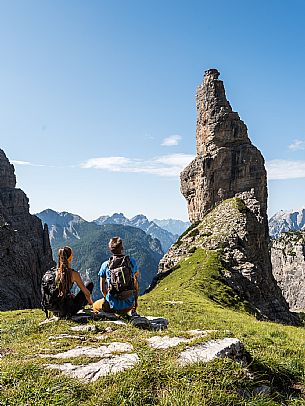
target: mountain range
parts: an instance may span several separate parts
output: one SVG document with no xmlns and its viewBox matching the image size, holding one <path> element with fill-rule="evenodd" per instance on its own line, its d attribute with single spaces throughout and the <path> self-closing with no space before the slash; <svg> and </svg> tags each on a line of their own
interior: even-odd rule
<svg viewBox="0 0 305 406">
<path fill-rule="evenodd" d="M 126 247 L 126 253 L 133 256 L 136 260 L 140 270 L 140 275 L 139 280 L 141 294 L 148 287 L 152 279 L 156 274 L 159 262 L 163 256 L 166 248 L 170 246 L 177 240 L 178 236 L 172 234 L 168 231 L 161 228 L 153 222 L 148 220 L 144 215 L 138 215 L 129 220 L 121 213 L 116 213 L 111 216 L 102 216 L 98 219 L 92 222 L 88 222 L 78 215 L 67 212 L 57 212 L 51 209 L 47 209 L 35 215 L 44 223 L 48 225 L 49 231 L 49 235 L 54 258 L 56 261 L 58 249 L 65 245 L 70 245 L 74 251 L 74 266 L 81 274 L 86 279 L 91 279 L 95 284 L 94 297 L 98 297 L 99 293 L 99 284 L 97 276 L 98 271 L 102 262 L 108 259 L 110 254 L 107 248 L 108 242 L 110 238 L 116 235 L 120 235 L 123 239 Z M 172 224 L 174 225 L 175 220 L 171 220 Z"/>
<path fill-rule="evenodd" d="M 99 225 L 106 224 L 118 224 L 127 225 L 141 229 L 154 238 L 156 238 L 160 241 L 163 251 L 166 253 L 173 243 L 175 243 L 178 238 L 188 227 L 188 223 L 185 223 L 178 220 L 157 220 L 149 221 L 145 215 L 141 214 L 137 215 L 130 219 L 126 218 L 123 213 L 115 213 L 111 216 L 102 216 L 95 220 L 94 222 Z M 158 225 L 157 222 L 164 223 L 168 222 L 173 227 L 162 227 L 162 225 Z M 183 229 L 183 232 L 174 233 L 168 229 L 177 230 Z"/>
<path fill-rule="evenodd" d="M 305 207 L 298 210 L 294 210 L 286 211 L 282 210 L 273 215 L 269 220 L 269 230 L 270 236 L 275 238 L 279 237 L 282 232 L 292 231 L 296 231 L 305 230 Z"/>
</svg>

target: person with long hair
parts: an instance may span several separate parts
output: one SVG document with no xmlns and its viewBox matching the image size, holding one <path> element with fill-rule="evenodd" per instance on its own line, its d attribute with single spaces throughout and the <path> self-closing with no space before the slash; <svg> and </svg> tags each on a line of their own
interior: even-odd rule
<svg viewBox="0 0 305 406">
<path fill-rule="evenodd" d="M 71 267 L 73 256 L 73 252 L 70 246 L 66 246 L 58 250 L 58 262 L 56 270 L 56 285 L 58 289 L 58 295 L 61 299 L 60 304 L 60 309 L 53 313 L 61 317 L 67 317 L 74 315 L 87 304 L 92 305 L 93 301 L 91 296 L 94 284 L 90 282 L 85 285 L 81 278 L 80 274 Z M 74 282 L 78 286 L 80 290 L 76 296 L 71 293 L 71 289 Z"/>
</svg>

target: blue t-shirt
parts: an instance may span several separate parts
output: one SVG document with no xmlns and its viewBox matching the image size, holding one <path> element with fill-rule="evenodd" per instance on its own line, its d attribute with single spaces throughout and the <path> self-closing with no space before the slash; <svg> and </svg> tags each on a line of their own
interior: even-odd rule
<svg viewBox="0 0 305 406">
<path fill-rule="evenodd" d="M 107 292 L 106 299 L 109 304 L 111 309 L 119 311 L 133 306 L 135 302 L 135 298 L 134 295 L 130 296 L 129 298 L 124 300 L 120 300 L 112 296 L 111 293 Z M 98 274 L 101 278 L 105 278 L 108 285 L 109 287 L 110 279 L 110 271 L 108 265 L 108 260 L 102 263 L 100 270 Z M 134 278 L 134 276 L 137 271 L 137 267 L 136 262 L 133 257 L 129 257 L 131 262 L 132 268 L 132 275 Z"/>
</svg>

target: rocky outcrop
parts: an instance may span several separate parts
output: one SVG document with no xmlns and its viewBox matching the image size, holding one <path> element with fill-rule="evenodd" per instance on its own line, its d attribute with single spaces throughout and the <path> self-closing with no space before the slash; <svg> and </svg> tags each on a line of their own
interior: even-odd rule
<svg viewBox="0 0 305 406">
<path fill-rule="evenodd" d="M 246 126 L 237 113 L 232 111 L 230 104 L 226 98 L 223 82 L 218 80 L 219 72 L 215 69 L 211 69 L 205 72 L 203 83 L 198 87 L 196 100 L 197 116 L 196 142 L 197 146 L 197 156 L 184 170 L 181 174 L 181 191 L 187 201 L 190 221 L 194 222 L 202 220 L 206 212 L 225 199 L 244 194 L 243 199 L 251 201 L 251 208 L 260 222 L 264 224 L 267 235 L 267 218 L 266 214 L 267 202 L 266 172 L 263 157 L 259 150 L 252 144 L 248 136 Z"/>
<path fill-rule="evenodd" d="M 247 127 L 240 119 L 238 113 L 234 112 L 226 98 L 223 82 L 218 80 L 219 72 L 215 69 L 206 70 L 203 82 L 197 90 L 197 128 L 196 132 L 197 156 L 181 173 L 181 190 L 188 203 L 189 218 L 193 225 L 168 252 L 160 262 L 159 273 L 168 273 L 191 255 L 198 248 L 218 251 L 223 265 L 222 277 L 224 282 L 232 288 L 241 299 L 246 301 L 259 318 L 293 324 L 299 322 L 289 311 L 288 306 L 272 274 L 271 262 L 268 247 L 269 237 L 267 217 L 267 192 L 266 173 L 263 156 L 257 148 L 252 145 L 247 133 Z"/>
<path fill-rule="evenodd" d="M 231 287 L 239 298 L 249 304 L 249 310 L 254 313 L 260 319 L 264 319 L 296 325 L 298 321 L 294 315 L 289 312 L 288 306 L 272 274 L 270 259 L 268 252 L 267 242 L 255 216 L 240 198 L 231 198 L 219 204 L 204 217 L 202 221 L 194 224 L 187 231 L 160 261 L 159 272 L 159 277 L 179 267 L 179 263 L 186 261 L 198 249 L 202 248 L 219 252 L 223 268 L 220 272 L 223 282 Z M 209 297 L 213 299 L 213 291 Z"/>
<path fill-rule="evenodd" d="M 284 233 L 277 239 L 272 241 L 271 246 L 271 258 L 273 269 L 273 274 L 282 291 L 284 296 L 292 310 L 305 310 L 305 231 L 301 232 L 290 232 Z"/>
<path fill-rule="evenodd" d="M 0 149 L 0 310 L 7 310 L 40 307 L 40 290 L 41 278 L 43 274 L 53 263 L 52 256 L 47 227 L 43 228 L 40 220 L 29 213 L 29 205 L 28 198 L 22 190 L 16 188 L 16 179 L 13 165 L 11 165 L 4 152 Z"/>
</svg>

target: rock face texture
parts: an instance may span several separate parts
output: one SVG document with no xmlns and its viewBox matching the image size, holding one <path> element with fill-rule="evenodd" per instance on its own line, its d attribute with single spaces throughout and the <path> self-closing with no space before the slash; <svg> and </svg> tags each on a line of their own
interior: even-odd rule
<svg viewBox="0 0 305 406">
<path fill-rule="evenodd" d="M 161 275 L 176 267 L 180 261 L 186 260 L 198 248 L 218 251 L 224 268 L 222 272 L 223 279 L 237 294 L 241 300 L 246 300 L 258 318 L 288 323 L 297 323 L 296 317 L 289 312 L 289 308 L 273 276 L 268 246 L 269 238 L 267 215 L 267 192 L 266 173 L 263 156 L 257 148 L 252 145 L 247 133 L 246 125 L 240 120 L 238 113 L 234 112 L 226 98 L 222 81 L 218 80 L 219 72 L 214 69 L 206 70 L 203 82 L 197 90 L 197 129 L 196 133 L 197 157 L 181 172 L 181 190 L 188 203 L 189 218 L 193 225 L 173 246 L 160 262 L 159 271 Z"/>
<path fill-rule="evenodd" d="M 0 310 L 7 310 L 40 307 L 40 290 L 41 278 L 43 274 L 53 263 L 52 254 L 49 239 L 47 227 L 43 228 L 40 220 L 29 213 L 29 207 L 28 198 L 22 190 L 16 188 L 16 179 L 13 165 L 11 165 L 4 152 L 0 149 Z"/>
<path fill-rule="evenodd" d="M 301 232 L 293 232 L 283 233 L 280 238 L 271 242 L 271 258 L 273 269 L 273 274 L 282 291 L 284 296 L 292 310 L 305 310 L 305 231 Z"/>
<path fill-rule="evenodd" d="M 241 300 L 248 302 L 248 309 L 260 319 L 269 320 L 291 324 L 298 324 L 296 317 L 289 312 L 289 308 L 272 274 L 267 242 L 260 224 L 254 214 L 240 198 L 232 198 L 224 201 L 219 204 L 204 217 L 202 221 L 192 226 L 188 230 L 168 252 L 160 262 L 158 278 L 177 268 L 181 262 L 188 260 L 196 250 L 201 248 L 218 252 L 224 269 L 220 270 L 222 282 L 230 286 Z M 211 291 L 209 298 L 213 300 L 213 292 Z"/>
<path fill-rule="evenodd" d="M 197 118 L 196 140 L 197 148 L 197 157 L 181 172 L 181 190 L 188 203 L 189 218 L 192 223 L 202 220 L 205 213 L 222 200 L 236 196 L 243 192 L 245 200 L 251 200 L 251 208 L 260 222 L 264 224 L 267 234 L 267 218 L 266 214 L 267 202 L 266 171 L 264 165 L 264 158 L 258 149 L 252 145 L 247 133 L 247 127 L 239 117 L 238 113 L 232 111 L 230 104 L 226 98 L 223 82 L 218 80 L 219 72 L 215 69 L 211 69 L 205 72 L 203 83 L 198 87 L 196 96 Z"/>
</svg>

